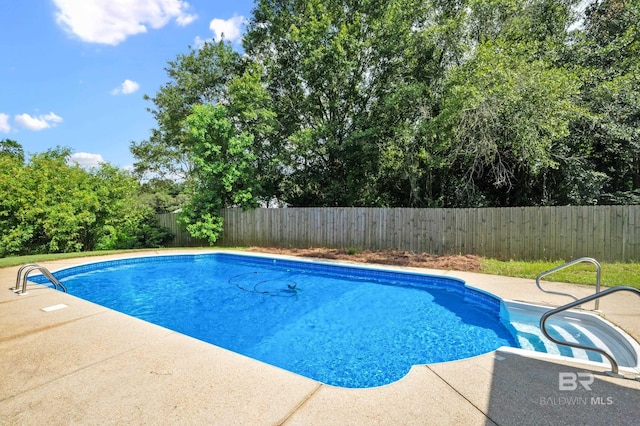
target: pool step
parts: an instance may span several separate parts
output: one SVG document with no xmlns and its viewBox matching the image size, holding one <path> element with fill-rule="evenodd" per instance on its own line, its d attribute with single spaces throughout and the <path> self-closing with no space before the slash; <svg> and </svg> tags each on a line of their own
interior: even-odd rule
<svg viewBox="0 0 640 426">
<path fill-rule="evenodd" d="M 603 361 L 601 355 L 595 352 L 555 344 L 547 339 L 542 333 L 539 327 L 526 323 L 515 323 L 511 322 L 517 332 L 517 341 L 521 348 L 541 352 L 557 355 L 567 356 L 582 360 L 586 360 L 599 362 Z M 577 343 L 589 346 L 597 346 L 609 351 L 612 350 L 608 347 L 601 344 L 597 345 L 588 337 L 591 333 L 586 334 L 583 330 L 575 328 L 569 329 L 561 324 L 558 323 L 549 325 L 549 331 L 551 335 L 565 341 L 573 343 Z"/>
<path fill-rule="evenodd" d="M 598 347 L 612 354 L 621 367 L 639 368 L 638 345 L 622 334 L 619 330 L 592 314 L 580 312 L 569 311 L 552 317 L 547 322 L 547 329 L 551 336 L 557 339 L 586 346 Z M 607 362 L 599 353 L 557 344 L 550 341 L 543 335 L 539 327 L 540 316 L 549 308 L 527 305 L 515 304 L 507 307 L 509 319 L 514 331 L 517 342 L 522 349 L 570 357 L 584 361 Z"/>
</svg>

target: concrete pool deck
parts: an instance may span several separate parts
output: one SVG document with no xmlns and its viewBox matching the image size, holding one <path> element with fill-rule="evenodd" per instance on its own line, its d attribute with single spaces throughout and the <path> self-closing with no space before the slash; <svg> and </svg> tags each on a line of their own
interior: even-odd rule
<svg viewBox="0 0 640 426">
<path fill-rule="evenodd" d="M 14 286 L 18 267 L 0 269 L 0 425 L 137 424 L 359 425 L 370 424 L 541 425 L 545 424 L 636 425 L 640 416 L 640 381 L 612 378 L 602 373 L 607 367 L 523 355 L 507 350 L 499 350 L 466 360 L 415 366 L 405 378 L 388 386 L 366 389 L 348 389 L 332 387 L 48 288 L 31 286 L 28 295 L 19 296 L 7 289 Z M 452 271 L 386 267 L 462 278 L 470 286 L 485 290 L 507 299 L 557 306 L 568 302 L 568 298 L 540 292 L 531 280 Z M 609 320 L 640 341 L 640 299 L 629 293 L 616 293 L 601 300 L 600 309 Z M 75 259 L 40 263 L 52 271 L 80 264 L 126 257 L 208 252 L 201 250 L 175 250 Z M 545 282 L 548 288 L 584 296 L 594 293 L 594 287 Z M 586 380 L 587 387 L 575 380 L 576 390 L 559 390 L 559 373 Z M 44 312 L 42 308 L 65 304 L 66 308 Z M 576 376 L 583 372 L 593 373 L 593 382 L 589 385 L 589 375 Z"/>
</svg>

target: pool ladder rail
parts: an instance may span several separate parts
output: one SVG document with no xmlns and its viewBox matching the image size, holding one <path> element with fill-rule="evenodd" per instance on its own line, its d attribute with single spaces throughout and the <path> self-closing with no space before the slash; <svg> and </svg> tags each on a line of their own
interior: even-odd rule
<svg viewBox="0 0 640 426">
<path fill-rule="evenodd" d="M 540 323 L 540 328 L 544 336 L 551 341 L 557 344 L 585 350 L 594 351 L 598 353 L 608 360 L 611 366 L 611 371 L 607 371 L 606 374 L 614 377 L 625 378 L 619 371 L 618 364 L 613 355 L 605 350 L 595 346 L 588 346 L 577 343 L 559 340 L 550 335 L 546 327 L 546 322 L 551 316 L 556 314 L 578 306 L 585 303 L 595 300 L 616 292 L 627 291 L 640 296 L 640 290 L 638 289 L 626 286 L 619 286 L 610 288 L 601 292 L 591 295 L 559 307 L 546 312 L 541 316 Z M 640 376 L 637 376 L 633 379 L 640 381 Z"/>
<path fill-rule="evenodd" d="M 601 271 L 601 264 L 596 260 L 589 257 L 582 257 L 569 262 L 541 273 L 536 278 L 536 286 L 542 291 L 546 293 L 567 296 L 572 298 L 577 301 L 578 297 L 568 293 L 547 290 L 541 287 L 540 280 L 544 277 L 558 271 L 577 264 L 586 262 L 594 264 L 596 268 L 595 294 L 600 293 Z M 595 303 L 595 310 L 599 311 L 599 298 L 596 298 Z"/>
<path fill-rule="evenodd" d="M 28 294 L 27 289 L 27 283 L 29 274 L 34 271 L 40 271 L 53 285 L 54 289 L 62 291 L 66 293 L 67 291 L 66 287 L 46 268 L 34 263 L 26 264 L 19 268 L 17 275 L 15 287 L 9 289 L 20 295 L 24 295 Z"/>
<path fill-rule="evenodd" d="M 582 304 L 593 301 L 595 302 L 595 311 L 599 313 L 599 300 L 603 297 L 615 292 L 626 291 L 640 295 L 640 290 L 630 287 L 624 286 L 614 287 L 600 292 L 601 270 L 601 266 L 599 262 L 592 258 L 586 257 L 582 257 L 541 273 L 536 278 L 536 285 L 542 291 L 547 293 L 568 296 L 574 299 L 574 301 L 546 312 L 541 316 L 540 323 L 540 329 L 544 336 L 551 341 L 557 344 L 567 346 L 578 349 L 593 351 L 598 353 L 608 360 L 611 366 L 611 371 L 607 371 L 606 374 L 616 377 L 623 377 L 619 372 L 618 364 L 613 355 L 603 349 L 593 346 L 587 346 L 571 342 L 559 340 L 551 336 L 546 327 L 546 322 L 551 316 L 572 308 L 580 307 Z M 545 276 L 574 265 L 583 262 L 593 263 L 596 267 L 596 285 L 595 294 L 580 299 L 574 295 L 567 293 L 553 291 L 543 289 L 540 284 L 540 280 Z M 640 381 L 640 375 L 634 378 Z"/>
</svg>

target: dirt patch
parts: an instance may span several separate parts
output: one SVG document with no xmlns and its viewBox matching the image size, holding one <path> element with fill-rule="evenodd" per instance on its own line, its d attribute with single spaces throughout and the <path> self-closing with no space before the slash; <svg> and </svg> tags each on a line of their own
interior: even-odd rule
<svg viewBox="0 0 640 426">
<path fill-rule="evenodd" d="M 287 255 L 294 256 L 355 261 L 353 262 L 417 267 L 446 270 L 471 271 L 480 271 L 481 263 L 481 257 L 473 255 L 450 255 L 438 256 L 426 253 L 414 253 L 396 250 L 365 251 L 348 251 L 344 249 L 314 248 L 303 249 L 295 248 L 261 247 L 249 247 L 247 251 Z"/>
</svg>

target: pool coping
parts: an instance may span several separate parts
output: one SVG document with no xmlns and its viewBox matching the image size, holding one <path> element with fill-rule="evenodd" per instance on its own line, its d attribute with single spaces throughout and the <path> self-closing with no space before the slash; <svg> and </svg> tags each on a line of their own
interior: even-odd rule
<svg viewBox="0 0 640 426">
<path fill-rule="evenodd" d="M 534 424 L 579 422 L 629 424 L 640 414 L 640 381 L 610 378 L 602 372 L 607 369 L 568 361 L 527 356 L 502 349 L 470 359 L 414 367 L 406 377 L 390 385 L 367 389 L 344 389 L 321 384 L 311 380 L 50 289 L 39 289 L 26 296 L 17 296 L 6 290 L 15 283 L 17 267 L 0 269 L 0 353 L 6 354 L 0 370 L 0 424 L 136 423 L 315 424 Z M 539 292 L 533 281 L 464 272 L 370 265 L 365 268 L 419 272 L 461 279 L 468 285 L 506 299 L 545 305 L 558 305 L 567 302 L 566 298 Z M 609 320 L 638 340 L 640 336 L 640 313 L 635 299 L 613 296 L 610 302 L 601 301 L 601 309 Z M 53 271 L 75 265 L 128 257 L 222 252 L 226 250 L 192 250 L 180 249 L 56 261 L 41 263 Z M 582 296 L 593 293 L 593 287 L 549 283 L 556 291 L 570 289 Z M 574 390 L 560 389 L 560 377 L 563 373 L 575 386 Z M 45 313 L 40 309 L 61 304 L 69 307 Z M 594 378 L 588 391 L 578 379 L 583 377 Z M 362 267 L 354 262 L 328 261 Z M 323 259 L 303 259 L 315 262 L 328 262 Z M 300 257 L 276 256 L 300 261 Z"/>
</svg>

